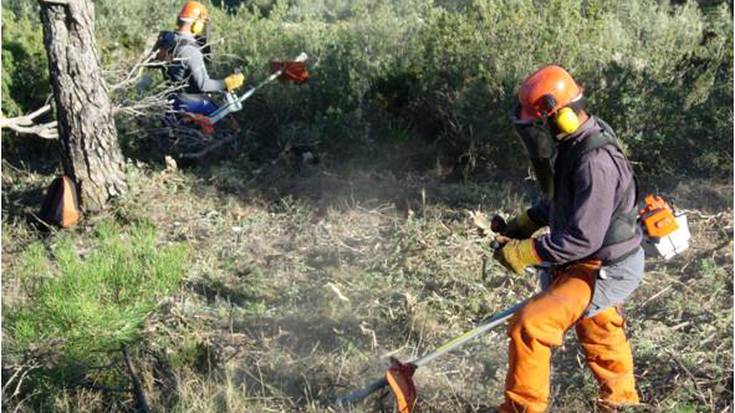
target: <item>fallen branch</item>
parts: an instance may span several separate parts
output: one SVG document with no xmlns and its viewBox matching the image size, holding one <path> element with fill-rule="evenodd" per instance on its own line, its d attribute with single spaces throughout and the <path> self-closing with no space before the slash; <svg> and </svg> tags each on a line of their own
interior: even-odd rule
<svg viewBox="0 0 735 413">
<path fill-rule="evenodd" d="M 134 394 L 136 399 L 136 403 L 138 410 L 142 413 L 150 413 L 150 409 L 148 406 L 144 392 L 141 383 L 129 357 L 129 355 L 126 347 L 123 347 L 122 351 L 124 360 L 132 383 L 132 390 Z"/>
<path fill-rule="evenodd" d="M 9 380 L 3 385 L 2 392 L 5 395 L 7 395 L 9 388 L 10 384 L 17 380 L 13 394 L 8 397 L 13 398 L 20 394 L 21 387 L 24 380 L 28 373 L 35 369 L 41 368 L 41 364 L 33 363 L 28 365 L 24 365 L 15 370 L 15 371 Z"/>
<path fill-rule="evenodd" d="M 161 67 L 165 64 L 161 62 L 153 62 L 156 56 L 152 51 L 147 54 L 144 54 L 139 61 L 138 60 L 128 72 L 122 80 L 110 86 L 111 91 L 122 89 L 136 82 L 145 68 L 154 67 Z"/>
<path fill-rule="evenodd" d="M 47 104 L 29 114 L 12 118 L 0 118 L 0 129 L 6 128 L 20 134 L 27 134 L 36 135 L 45 139 L 57 139 L 58 137 L 57 121 L 53 121 L 41 124 L 36 124 L 35 119 L 51 110 L 51 104 Z"/>
<path fill-rule="evenodd" d="M 120 114 L 124 114 L 135 117 L 150 118 L 161 117 L 166 113 L 172 111 L 172 105 L 168 98 L 169 95 L 181 89 L 181 87 L 176 87 L 172 86 L 166 88 L 155 94 L 144 97 L 136 102 L 125 101 L 114 106 L 112 110 L 115 115 Z"/>
<path fill-rule="evenodd" d="M 224 146 L 233 142 L 236 141 L 237 137 L 236 135 L 230 135 L 219 140 L 209 145 L 203 149 L 197 152 L 184 154 L 180 154 L 181 161 L 186 160 L 196 162 L 202 161 L 209 155 L 215 152 Z"/>
<path fill-rule="evenodd" d="M 148 67 L 159 67 L 164 65 L 164 62 L 155 62 L 156 50 L 152 50 L 157 38 L 154 34 L 147 37 L 143 47 L 143 51 L 138 57 L 133 65 L 125 74 L 122 79 L 111 85 L 108 81 L 110 92 L 125 88 L 129 85 L 135 83 L 140 76 L 143 70 Z M 115 72 L 125 72 L 122 70 L 116 70 Z"/>
</svg>

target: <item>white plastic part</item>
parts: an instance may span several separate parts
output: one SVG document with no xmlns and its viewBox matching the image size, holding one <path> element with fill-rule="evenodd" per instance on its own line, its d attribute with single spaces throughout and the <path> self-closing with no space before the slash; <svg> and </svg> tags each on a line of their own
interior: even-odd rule
<svg viewBox="0 0 735 413">
<path fill-rule="evenodd" d="M 679 228 L 667 236 L 659 239 L 653 240 L 645 236 L 642 242 L 643 247 L 647 256 L 661 257 L 667 260 L 679 254 L 688 249 L 691 236 L 686 215 L 685 213 L 674 214 Z"/>
<path fill-rule="evenodd" d="M 242 110 L 243 106 L 241 102 L 236 94 L 231 92 L 227 92 L 229 93 L 226 93 L 225 98 L 226 104 L 230 106 L 230 112 L 236 112 Z"/>
<path fill-rule="evenodd" d="M 302 52 L 302 53 L 298 55 L 294 61 L 297 62 L 304 62 L 308 59 L 308 55 L 304 52 Z"/>
</svg>

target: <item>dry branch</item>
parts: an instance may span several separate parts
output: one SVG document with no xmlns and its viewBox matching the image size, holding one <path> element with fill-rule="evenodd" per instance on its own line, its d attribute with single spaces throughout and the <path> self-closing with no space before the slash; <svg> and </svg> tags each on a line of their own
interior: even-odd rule
<svg viewBox="0 0 735 413">
<path fill-rule="evenodd" d="M 0 118 L 0 129 L 6 128 L 20 134 L 29 134 L 38 136 L 45 139 L 57 139 L 58 135 L 57 122 L 55 121 L 39 124 L 36 123 L 35 119 L 51 110 L 51 104 L 47 104 L 29 114 L 12 118 Z"/>
<path fill-rule="evenodd" d="M 127 348 L 123 347 L 122 351 L 123 355 L 123 359 L 127 368 L 132 385 L 132 389 L 135 397 L 138 411 L 142 413 L 150 413 L 150 411 L 143 388 L 136 371 L 130 359 Z"/>
</svg>

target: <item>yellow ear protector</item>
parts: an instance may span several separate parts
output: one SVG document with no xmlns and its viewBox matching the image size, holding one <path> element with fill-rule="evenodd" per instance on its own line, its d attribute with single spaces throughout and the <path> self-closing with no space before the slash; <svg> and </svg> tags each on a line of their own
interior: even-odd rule
<svg viewBox="0 0 735 413">
<path fill-rule="evenodd" d="M 567 134 L 572 133 L 578 129 L 580 125 L 579 119 L 573 109 L 567 106 L 560 109 L 554 115 L 554 120 L 557 126 L 560 131 Z"/>
<path fill-rule="evenodd" d="M 191 29 L 192 33 L 195 35 L 201 34 L 205 27 L 205 24 L 203 20 L 199 19 L 198 19 L 192 24 Z"/>
<path fill-rule="evenodd" d="M 551 115 L 558 131 L 567 134 L 572 133 L 578 129 L 580 125 L 580 121 L 575 111 L 571 106 L 575 106 L 576 101 L 569 105 L 561 108 Z M 551 95 L 545 95 L 543 98 L 543 103 L 549 112 L 556 106 L 556 99 Z"/>
</svg>

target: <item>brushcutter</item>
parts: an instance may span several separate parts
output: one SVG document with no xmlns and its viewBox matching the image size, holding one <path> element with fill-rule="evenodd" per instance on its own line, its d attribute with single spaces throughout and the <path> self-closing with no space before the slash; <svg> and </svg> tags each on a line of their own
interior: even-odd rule
<svg viewBox="0 0 735 413">
<path fill-rule="evenodd" d="M 374 381 L 362 389 L 345 396 L 339 398 L 334 402 L 338 406 L 346 406 L 364 399 L 376 391 L 388 386 L 395 398 L 399 413 L 411 413 L 417 400 L 417 394 L 412 378 L 416 369 L 427 364 L 442 355 L 458 348 L 470 341 L 484 334 L 504 322 L 525 305 L 527 299 L 501 312 L 496 314 L 482 322 L 476 327 L 459 336 L 452 339 L 442 345 L 432 352 L 410 362 L 404 363 L 391 357 L 391 364 L 383 378 Z"/>
<path fill-rule="evenodd" d="M 306 53 L 303 52 L 292 61 L 275 61 L 271 62 L 272 74 L 258 84 L 249 88 L 246 92 L 239 96 L 233 92 L 229 92 L 225 94 L 225 104 L 207 117 L 212 126 L 231 113 L 239 111 L 243 108 L 242 103 L 249 98 L 258 90 L 264 86 L 278 79 L 298 84 L 302 84 L 308 80 L 309 74 L 305 66 L 305 62 L 308 57 Z"/>
<path fill-rule="evenodd" d="M 371 394 L 383 388 L 388 386 L 395 398 L 399 413 L 411 413 L 417 400 L 417 394 L 413 379 L 413 375 L 416 369 L 432 361 L 442 355 L 458 348 L 470 341 L 486 333 L 495 327 L 503 323 L 526 304 L 527 299 L 503 311 L 483 320 L 478 326 L 446 342 L 432 352 L 410 362 L 404 363 L 394 358 L 390 358 L 391 364 L 383 378 L 374 381 L 362 389 L 345 396 L 339 398 L 334 402 L 338 406 L 345 406 L 363 400 Z M 490 228 L 493 232 L 502 232 L 506 224 L 502 218 L 494 216 Z M 492 249 L 497 250 L 503 247 L 498 241 L 492 241 L 490 245 Z"/>
<path fill-rule="evenodd" d="M 511 317 L 529 301 L 527 299 L 480 322 L 478 326 L 446 342 L 432 352 L 410 362 L 403 363 L 395 358 L 390 359 L 391 364 L 387 370 L 384 377 L 374 381 L 362 389 L 336 399 L 335 405 L 342 406 L 353 404 L 366 398 L 375 392 L 388 386 L 394 396 L 399 413 L 411 413 L 417 401 L 417 394 L 413 378 L 416 369 L 427 364 L 442 355 L 452 351 L 462 346 L 468 342 L 486 333 L 495 327 L 503 323 Z M 508 226 L 502 217 L 495 215 L 487 225 L 482 225 L 484 231 L 502 234 Z M 494 250 L 499 250 L 503 245 L 494 239 L 489 246 Z M 527 268 L 527 272 L 534 273 L 536 269 Z M 537 269 L 543 268 L 543 264 Z"/>
<path fill-rule="evenodd" d="M 160 141 L 163 150 L 173 154 L 179 162 L 195 163 L 212 157 L 216 154 L 223 154 L 231 149 L 236 150 L 240 137 L 237 127 L 233 128 L 221 128 L 215 129 L 215 125 L 230 114 L 243 109 L 243 102 L 249 98 L 263 87 L 277 80 L 298 84 L 306 83 L 310 75 L 305 64 L 308 56 L 303 52 L 292 61 L 271 61 L 271 74 L 265 79 L 256 85 L 251 87 L 241 95 L 231 92 L 225 93 L 224 102 L 219 108 L 209 115 L 191 113 L 185 113 L 180 117 L 175 114 L 165 121 L 167 128 Z M 189 123 L 188 127 L 177 127 Z"/>
</svg>

